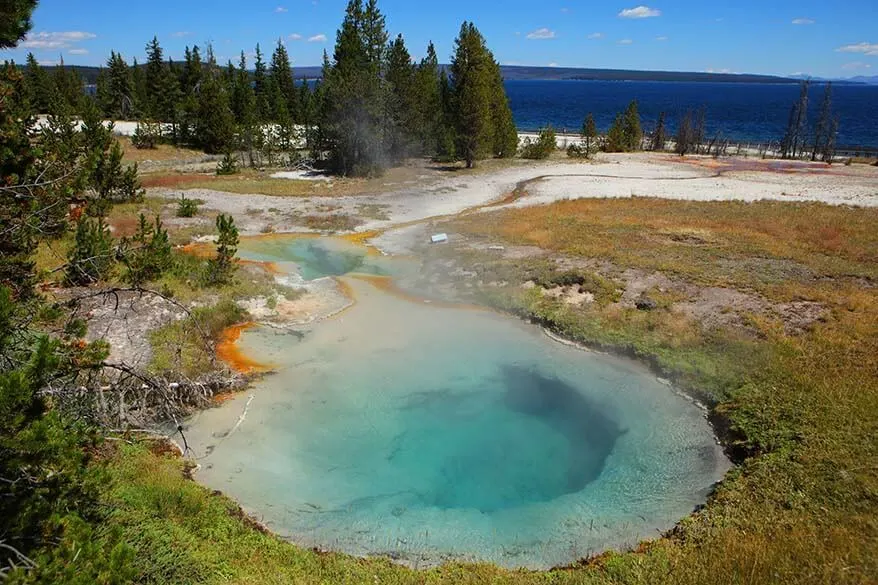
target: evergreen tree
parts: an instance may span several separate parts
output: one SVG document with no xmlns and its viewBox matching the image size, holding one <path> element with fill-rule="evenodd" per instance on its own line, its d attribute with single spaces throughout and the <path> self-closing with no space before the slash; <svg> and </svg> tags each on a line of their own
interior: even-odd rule
<svg viewBox="0 0 878 585">
<path fill-rule="evenodd" d="M 258 43 L 256 49 L 254 69 L 254 81 L 253 85 L 256 103 L 256 119 L 260 122 L 267 122 L 271 117 L 271 107 L 269 97 L 267 78 L 267 72 L 262 53 Z"/>
<path fill-rule="evenodd" d="M 74 68 L 67 68 L 62 57 L 58 66 L 54 72 L 54 79 L 52 85 L 54 86 L 55 92 L 53 99 L 56 103 L 56 108 L 60 106 L 71 112 L 78 112 L 83 98 L 83 83 L 81 78 Z"/>
<path fill-rule="evenodd" d="M 490 69 L 490 85 L 489 90 L 490 96 L 491 118 L 493 134 L 493 156 L 501 158 L 509 158 L 515 156 L 518 148 L 518 133 L 515 125 L 508 98 L 506 95 L 499 63 L 495 61 L 492 54 L 488 52 L 488 57 Z"/>
<path fill-rule="evenodd" d="M 234 223 L 233 217 L 221 213 L 216 219 L 216 225 L 218 233 L 217 246 L 217 255 L 208 262 L 205 278 L 207 285 L 217 286 L 228 283 L 233 278 L 235 267 L 234 259 L 239 241 L 238 231 Z"/>
<path fill-rule="evenodd" d="M 324 94 L 321 130 L 331 157 L 330 161 L 334 170 L 344 175 L 370 175 L 382 172 L 385 162 L 385 122 L 384 89 L 381 74 L 383 53 L 386 42 L 386 33 L 383 28 L 384 19 L 373 0 L 364 8 L 362 0 L 349 0 L 344 20 L 338 32 L 332 64 L 326 63 L 324 77 Z"/>
<path fill-rule="evenodd" d="M 588 157 L 597 150 L 598 133 L 593 115 L 590 111 L 584 120 L 580 135 L 585 143 L 585 156 Z"/>
<path fill-rule="evenodd" d="M 464 22 L 455 43 L 455 51 L 451 65 L 454 93 L 453 104 L 457 141 L 456 152 L 466 163 L 468 169 L 475 166 L 476 161 L 489 155 L 494 145 L 494 136 L 491 115 L 492 96 L 491 89 L 493 71 L 483 37 L 472 23 Z"/>
<path fill-rule="evenodd" d="M 105 114 L 114 119 L 127 119 L 133 112 L 133 97 L 131 71 L 121 54 L 112 51 L 107 63 L 106 93 Z"/>
<path fill-rule="evenodd" d="M 457 152 L 456 118 L 456 108 L 454 90 L 444 69 L 440 73 L 439 84 L 440 113 L 435 138 L 437 160 L 449 161 L 458 160 Z"/>
<path fill-rule="evenodd" d="M 431 41 L 427 48 L 426 56 L 422 59 L 415 73 L 415 105 L 417 109 L 417 128 L 420 145 L 421 153 L 432 155 L 438 152 L 437 141 L 443 118 L 438 57 Z"/>
<path fill-rule="evenodd" d="M 660 112 L 655 129 L 651 137 L 650 146 L 650 150 L 655 151 L 659 151 L 663 150 L 666 142 L 665 112 Z"/>
<path fill-rule="evenodd" d="M 9 48 L 14 47 L 19 40 L 23 39 L 25 35 L 31 28 L 31 14 L 36 5 L 37 0 L 5 0 L 0 6 L 0 49 Z"/>
<path fill-rule="evenodd" d="M 160 218 L 156 216 L 153 223 L 148 222 L 142 212 L 139 216 L 138 230 L 131 239 L 123 238 L 120 247 L 120 254 L 126 270 L 122 278 L 133 286 L 140 286 L 159 277 L 171 267 L 173 260 L 171 246 L 167 231 L 163 228 Z"/>
<path fill-rule="evenodd" d="M 282 41 L 278 40 L 277 45 L 272 55 L 269 71 L 270 103 L 273 121 L 283 125 L 298 119 L 297 95 L 291 66 L 287 50 Z"/>
<path fill-rule="evenodd" d="M 28 53 L 27 57 L 25 73 L 25 83 L 29 101 L 37 113 L 45 113 L 49 111 L 49 107 L 54 93 L 54 88 L 51 79 L 45 70 L 41 67 L 32 53 Z"/>
<path fill-rule="evenodd" d="M 65 283 L 71 286 L 79 286 L 92 284 L 106 278 L 109 274 L 114 258 L 112 237 L 108 228 L 102 217 L 96 218 L 83 217 L 77 224 L 74 244 L 68 256 L 68 262 L 65 272 Z"/>
<path fill-rule="evenodd" d="M 181 98 L 178 103 L 176 117 L 178 121 L 178 131 L 180 142 L 197 142 L 196 129 L 199 118 L 199 95 L 201 91 L 204 74 L 204 65 L 202 61 L 199 47 L 195 45 L 191 50 L 186 46 L 184 53 L 184 62 L 180 74 L 180 84 Z"/>
<path fill-rule="evenodd" d="M 147 86 L 144 68 L 139 65 L 137 59 L 134 57 L 131 72 L 132 95 L 133 107 L 132 117 L 139 119 L 149 116 L 148 108 L 149 104 L 149 91 Z"/>
<path fill-rule="evenodd" d="M 234 121 L 229 105 L 229 98 L 213 53 L 212 47 L 208 46 L 206 69 L 197 96 L 197 112 L 195 124 L 195 135 L 197 143 L 208 153 L 217 153 L 226 152 L 234 147 Z"/>
<path fill-rule="evenodd" d="M 395 162 L 412 155 L 416 149 L 420 121 L 418 117 L 418 98 L 415 83 L 415 74 L 416 70 L 401 34 L 389 46 L 387 58 L 387 70 L 385 78 L 388 85 L 387 106 L 387 144 L 391 159 Z"/>
<path fill-rule="evenodd" d="M 171 74 L 169 66 L 164 60 L 163 51 L 156 36 L 146 46 L 147 60 L 144 70 L 144 80 L 146 91 L 146 98 L 141 108 L 144 115 L 154 120 L 168 122 L 172 120 L 174 92 L 171 87 Z"/>
<path fill-rule="evenodd" d="M 632 100 L 624 112 L 619 114 L 616 118 L 607 135 L 607 150 L 610 152 L 633 152 L 641 148 L 642 136 L 642 132 L 636 100 Z"/>
<path fill-rule="evenodd" d="M 230 106 L 241 138 L 241 147 L 250 155 L 250 164 L 254 165 L 253 152 L 255 145 L 255 128 L 256 124 L 255 97 L 249 74 L 247 70 L 246 56 L 242 50 L 231 94 Z"/>
</svg>

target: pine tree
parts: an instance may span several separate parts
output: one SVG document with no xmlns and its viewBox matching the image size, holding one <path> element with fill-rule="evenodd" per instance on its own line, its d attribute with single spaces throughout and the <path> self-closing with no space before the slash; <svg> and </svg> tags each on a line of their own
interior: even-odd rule
<svg viewBox="0 0 878 585">
<path fill-rule="evenodd" d="M 440 110 L 438 123 L 434 139 L 436 146 L 437 159 L 446 162 L 458 160 L 456 126 L 457 119 L 454 89 L 444 68 L 440 73 L 439 80 L 439 90 Z"/>
<path fill-rule="evenodd" d="M 417 110 L 417 129 L 421 153 L 431 155 L 438 152 L 437 139 L 443 118 L 438 57 L 431 41 L 427 48 L 426 55 L 421 61 L 415 73 L 415 103 Z"/>
<path fill-rule="evenodd" d="M 131 70 L 132 97 L 133 107 L 132 117 L 139 119 L 149 116 L 148 110 L 149 92 L 146 81 L 144 68 L 140 66 L 136 58 L 134 58 Z"/>
<path fill-rule="evenodd" d="M 268 93 L 267 72 L 262 53 L 258 43 L 256 47 L 254 70 L 254 81 L 253 85 L 256 103 L 256 119 L 260 122 L 267 122 L 271 117 L 271 107 Z"/>
<path fill-rule="evenodd" d="M 585 156 L 588 157 L 597 150 L 597 145 L 598 133 L 594 119 L 593 114 L 589 112 L 584 120 L 580 135 L 585 143 Z"/>
<path fill-rule="evenodd" d="M 490 154 L 494 138 L 491 115 L 492 96 L 491 94 L 492 72 L 490 60 L 483 37 L 472 23 L 464 22 L 455 43 L 455 52 L 451 65 L 454 93 L 454 107 L 457 141 L 456 152 L 466 162 L 467 168 L 472 168 L 478 160 Z"/>
<path fill-rule="evenodd" d="M 227 284 L 233 277 L 235 268 L 234 259 L 239 241 L 238 231 L 234 223 L 233 217 L 221 213 L 216 219 L 216 225 L 218 233 L 216 256 L 209 261 L 205 278 L 207 284 L 213 286 Z"/>
<path fill-rule="evenodd" d="M 195 45 L 191 50 L 186 46 L 184 54 L 184 62 L 180 74 L 180 84 L 181 97 L 177 105 L 178 134 L 180 142 L 199 142 L 196 133 L 199 117 L 199 97 L 204 75 L 204 65 L 202 61 L 199 47 Z"/>
<path fill-rule="evenodd" d="M 31 29 L 31 14 L 36 5 L 37 0 L 5 0 L 0 7 L 0 49 L 9 48 L 14 47 L 25 35 Z"/>
<path fill-rule="evenodd" d="M 490 71 L 489 89 L 491 105 L 491 121 L 493 128 L 493 156 L 501 158 L 509 158 L 515 156 L 518 148 L 518 134 L 508 99 L 506 95 L 499 63 L 495 61 L 492 54 L 488 52 Z M 554 141 L 554 130 L 551 135 Z"/>
<path fill-rule="evenodd" d="M 54 95 L 52 101 L 56 102 L 54 108 L 61 107 L 71 112 L 78 112 L 83 96 L 83 83 L 81 78 L 74 68 L 67 68 L 62 57 L 59 64 L 54 71 L 53 80 L 51 85 L 54 87 Z"/>
<path fill-rule="evenodd" d="M 234 147 L 234 122 L 229 105 L 229 98 L 213 53 L 212 47 L 208 45 L 206 69 L 197 96 L 197 112 L 195 126 L 195 138 L 200 147 L 210 154 L 227 152 Z"/>
<path fill-rule="evenodd" d="M 385 161 L 385 98 L 382 76 L 382 59 L 386 41 L 386 33 L 383 28 L 384 19 L 373 0 L 364 8 L 362 0 L 349 0 L 344 21 L 338 32 L 333 60 L 324 67 L 324 106 L 321 118 L 321 130 L 331 157 L 330 161 L 334 170 L 344 175 L 373 175 L 383 172 Z"/>
<path fill-rule="evenodd" d="M 256 145 L 255 132 L 256 120 L 255 97 L 247 67 L 246 56 L 242 50 L 231 95 L 230 105 L 241 139 L 241 147 L 249 154 L 251 166 L 255 164 L 253 152 Z"/>
<path fill-rule="evenodd" d="M 172 250 L 167 231 L 163 228 L 160 218 L 156 216 L 153 223 L 148 222 L 142 212 L 139 216 L 138 230 L 132 238 L 123 238 L 120 244 L 120 256 L 126 269 L 122 279 L 136 287 L 158 278 L 173 264 Z"/>
<path fill-rule="evenodd" d="M 279 124 L 288 124 L 298 119 L 297 93 L 295 89 L 293 74 L 287 50 L 280 38 L 271 59 L 268 78 L 272 119 Z"/>
<path fill-rule="evenodd" d="M 47 73 L 38 63 L 33 53 L 28 53 L 27 57 L 25 73 L 25 84 L 29 101 L 37 113 L 45 113 L 49 111 L 49 107 L 54 93 L 54 89 L 52 80 Z"/>
<path fill-rule="evenodd" d="M 609 152 L 633 152 L 641 148 L 642 138 L 642 132 L 636 100 L 632 100 L 624 112 L 617 115 L 607 135 L 607 143 L 606 147 Z"/>
<path fill-rule="evenodd" d="M 651 137 L 650 150 L 655 151 L 659 151 L 663 150 L 666 142 L 665 112 L 660 112 L 655 129 Z"/>
<path fill-rule="evenodd" d="M 121 54 L 112 51 L 107 62 L 106 95 L 105 114 L 114 119 L 127 119 L 133 112 L 134 99 L 132 88 L 131 71 Z"/>
<path fill-rule="evenodd" d="M 172 107 L 168 107 L 168 101 L 172 99 L 170 88 L 170 73 L 168 65 L 164 62 L 163 51 L 156 36 L 146 45 L 147 59 L 144 71 L 144 81 L 146 89 L 146 99 L 142 107 L 143 113 L 151 119 L 161 121 L 171 121 L 167 116 L 172 112 Z"/>
<path fill-rule="evenodd" d="M 388 48 L 386 80 L 389 86 L 386 104 L 387 110 L 387 137 L 389 152 L 392 160 L 399 161 L 414 153 L 416 148 L 419 126 L 417 103 L 418 96 L 415 85 L 415 68 L 402 36 L 398 35 Z"/>
<path fill-rule="evenodd" d="M 68 257 L 68 262 L 65 272 L 65 283 L 70 286 L 89 285 L 108 277 L 114 259 L 113 248 L 113 240 L 108 227 L 102 217 L 96 218 L 83 217 L 77 224 L 74 243 Z"/>
</svg>

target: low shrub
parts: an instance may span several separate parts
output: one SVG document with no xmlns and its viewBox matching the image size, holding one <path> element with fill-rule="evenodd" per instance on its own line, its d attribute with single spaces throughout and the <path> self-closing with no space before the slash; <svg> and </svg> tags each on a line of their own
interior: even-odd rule
<svg viewBox="0 0 878 585">
<path fill-rule="evenodd" d="M 199 204 L 197 200 L 186 198 L 184 194 L 182 194 L 178 205 L 176 215 L 179 218 L 189 218 L 194 217 L 197 213 Z"/>
<path fill-rule="evenodd" d="M 553 128 L 550 126 L 540 130 L 538 138 L 535 141 L 529 138 L 525 140 L 522 146 L 521 157 L 527 159 L 547 159 L 557 148 L 556 134 Z"/>
</svg>

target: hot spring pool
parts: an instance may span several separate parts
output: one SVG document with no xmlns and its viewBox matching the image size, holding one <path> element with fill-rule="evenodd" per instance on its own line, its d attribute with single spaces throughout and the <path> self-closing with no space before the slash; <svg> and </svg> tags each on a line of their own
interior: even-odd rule
<svg viewBox="0 0 878 585">
<path fill-rule="evenodd" d="M 344 278 L 358 301 L 350 310 L 312 327 L 303 338 L 261 327 L 247 332 L 240 343 L 246 352 L 279 368 L 249 392 L 190 420 L 187 437 L 201 460 L 198 481 L 229 494 L 276 532 L 301 544 L 362 555 L 384 554 L 423 566 L 450 558 L 489 561 L 510 567 L 547 568 L 613 547 L 631 545 L 673 525 L 699 504 L 728 468 L 701 410 L 634 363 L 569 347 L 548 339 L 538 328 L 486 311 L 443 308 L 401 300 L 354 278 Z"/>
</svg>

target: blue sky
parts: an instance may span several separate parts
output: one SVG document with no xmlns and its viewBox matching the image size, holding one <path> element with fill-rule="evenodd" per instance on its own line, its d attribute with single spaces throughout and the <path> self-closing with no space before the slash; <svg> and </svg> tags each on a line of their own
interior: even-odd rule
<svg viewBox="0 0 878 585">
<path fill-rule="evenodd" d="M 384 0 L 380 2 L 392 34 L 403 33 L 412 54 L 422 56 L 427 42 L 433 39 L 443 63 L 448 61 L 461 20 L 473 20 L 480 29 L 500 62 L 506 64 L 574 66 L 608 68 L 794 74 L 839 77 L 878 75 L 878 0 L 745 0 L 712 2 L 700 0 L 502 0 L 445 0 L 439 3 L 414 0 Z M 212 43 L 219 58 L 236 58 L 242 48 L 250 54 L 258 41 L 267 53 L 279 38 L 284 40 L 295 65 L 319 65 L 324 48 L 330 51 L 347 2 L 343 0 L 154 0 L 146 2 L 95 0 L 41 0 L 34 16 L 34 29 L 19 49 L 0 52 L 0 57 L 22 61 L 29 50 L 43 63 L 58 62 L 93 65 L 103 63 L 111 48 L 143 61 L 145 43 L 156 34 L 169 55 L 178 59 L 186 45 Z"/>
</svg>

